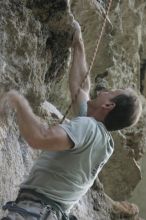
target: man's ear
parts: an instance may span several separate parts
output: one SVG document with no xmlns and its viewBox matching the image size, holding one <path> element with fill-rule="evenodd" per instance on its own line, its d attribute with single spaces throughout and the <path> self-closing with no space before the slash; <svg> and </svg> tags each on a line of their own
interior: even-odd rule
<svg viewBox="0 0 146 220">
<path fill-rule="evenodd" d="M 106 110 L 110 110 L 110 111 L 114 109 L 116 105 L 114 102 L 108 102 L 110 103 L 106 103 L 101 106 Z"/>
</svg>

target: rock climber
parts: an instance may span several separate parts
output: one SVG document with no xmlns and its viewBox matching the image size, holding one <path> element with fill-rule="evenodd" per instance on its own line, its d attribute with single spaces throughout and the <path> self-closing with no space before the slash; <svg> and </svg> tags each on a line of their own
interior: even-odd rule
<svg viewBox="0 0 146 220">
<path fill-rule="evenodd" d="M 22 135 L 29 145 L 34 149 L 40 149 L 42 152 L 32 168 L 30 173 L 27 178 L 21 185 L 16 201 L 7 203 L 3 206 L 3 210 L 7 210 L 7 215 L 1 219 L 17 220 L 15 219 L 26 220 L 42 219 L 47 220 L 75 219 L 75 217 L 68 215 L 69 211 L 81 198 L 88 190 L 92 185 L 103 166 L 108 160 L 112 154 L 114 149 L 114 144 L 110 132 L 124 128 L 136 124 L 141 114 L 141 104 L 139 98 L 135 92 L 131 88 L 112 90 L 101 90 L 94 99 L 90 99 L 89 93 L 90 91 L 90 79 L 88 75 L 77 97 L 73 104 L 73 108 L 75 116 L 72 120 L 48 128 L 38 118 L 33 112 L 29 104 L 25 98 L 16 91 L 12 90 L 6 93 L 0 105 L 0 112 L 5 111 L 4 107 L 6 102 L 11 106 L 11 108 L 16 110 L 19 128 Z M 80 27 L 78 23 L 74 21 L 75 31 L 73 38 L 72 48 L 73 52 L 73 58 L 69 76 L 69 86 L 72 100 L 74 100 L 77 92 L 87 72 L 87 67 L 85 51 Z"/>
</svg>

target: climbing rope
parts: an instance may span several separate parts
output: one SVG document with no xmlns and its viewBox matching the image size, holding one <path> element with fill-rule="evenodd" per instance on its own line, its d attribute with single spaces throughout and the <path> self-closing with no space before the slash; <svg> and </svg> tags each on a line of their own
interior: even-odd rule
<svg viewBox="0 0 146 220">
<path fill-rule="evenodd" d="M 97 38 L 95 50 L 94 51 L 93 56 L 90 63 L 89 68 L 84 78 L 83 79 L 81 84 L 77 91 L 77 93 L 76 93 L 74 98 L 68 107 L 63 117 L 60 122 L 60 123 L 64 123 L 63 122 L 68 114 L 74 102 L 76 101 L 81 89 L 83 86 L 88 76 L 89 75 L 90 75 L 92 69 L 96 56 L 96 55 L 98 51 L 101 40 L 106 24 L 106 23 L 108 19 L 108 15 L 111 7 L 112 1 L 113 0 L 109 0 L 109 2 L 106 13 L 105 12 L 105 17 L 103 23 L 99 37 Z"/>
</svg>

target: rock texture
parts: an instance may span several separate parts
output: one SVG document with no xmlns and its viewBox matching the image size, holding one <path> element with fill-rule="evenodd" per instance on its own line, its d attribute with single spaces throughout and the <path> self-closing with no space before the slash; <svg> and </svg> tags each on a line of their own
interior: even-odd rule
<svg viewBox="0 0 146 220">
<path fill-rule="evenodd" d="M 107 5 L 107 1 L 76 0 L 72 1 L 62 0 L 51 1 L 41 0 L 1 0 L 0 6 L 0 37 L 1 41 L 0 54 L 0 96 L 6 91 L 13 88 L 17 89 L 27 97 L 36 113 L 43 118 L 48 121 L 49 124 L 56 123 L 61 116 L 47 101 L 51 102 L 63 113 L 69 102 L 67 79 L 70 60 L 70 48 L 73 32 L 73 17 L 72 12 L 81 25 L 82 30 L 85 43 L 88 63 L 90 62 L 96 44 L 96 40 L 100 32 L 103 20 L 103 13 Z M 93 187 L 72 211 L 82 220 L 112 220 L 125 219 L 136 220 L 140 219 L 138 212 L 138 208 L 134 205 L 127 202 L 114 202 L 128 199 L 131 193 L 141 179 L 141 173 L 139 165 L 139 161 L 143 154 L 145 143 L 145 130 L 146 64 L 146 5 L 145 0 L 138 1 L 134 0 L 124 1 L 119 1 L 113 0 L 112 6 L 109 18 L 111 22 L 108 22 L 92 71 L 93 94 L 95 89 L 103 85 L 110 88 L 117 88 L 132 86 L 135 90 L 141 94 L 144 110 L 140 121 L 136 127 L 118 132 L 113 134 L 115 142 L 115 152 L 108 164 L 106 165 L 100 175 L 100 180 L 104 186 L 97 180 Z M 15 114 L 8 109 L 7 117 L 0 118 L 0 202 L 1 207 L 5 201 L 14 199 L 19 186 L 25 175 L 27 175 L 32 165 L 33 161 L 40 152 L 33 152 L 27 145 L 20 135 L 16 122 Z M 143 219 L 146 214 L 143 213 Z M 104 190 L 108 195 L 104 194 Z"/>
</svg>

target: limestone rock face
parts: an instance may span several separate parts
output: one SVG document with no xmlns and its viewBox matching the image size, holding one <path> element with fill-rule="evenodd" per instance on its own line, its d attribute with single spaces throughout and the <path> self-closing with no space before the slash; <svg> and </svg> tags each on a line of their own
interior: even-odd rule
<svg viewBox="0 0 146 220">
<path fill-rule="evenodd" d="M 52 103 L 63 113 L 67 107 L 69 102 L 68 87 L 67 83 L 70 60 L 70 48 L 74 31 L 73 24 L 73 15 L 78 20 L 81 26 L 85 43 L 88 64 L 90 62 L 103 22 L 103 15 L 108 1 L 96 1 L 88 0 L 76 1 L 58 0 L 54 1 L 38 0 L 1 0 L 0 7 L 0 96 L 6 91 L 13 89 L 17 89 L 27 97 L 33 109 L 39 116 L 48 121 L 48 124 L 57 123 L 61 115 L 48 101 Z M 134 0 L 126 1 L 119 1 L 113 0 L 112 6 L 107 24 L 96 58 L 91 75 L 93 91 L 101 86 L 105 86 L 111 88 L 132 87 L 141 94 L 143 106 L 143 115 L 137 126 L 113 134 L 115 142 L 115 151 L 109 162 L 104 168 L 100 175 L 100 180 L 96 181 L 93 187 L 75 207 L 72 211 L 81 220 L 112 220 L 125 219 L 136 220 L 140 219 L 137 206 L 126 202 L 117 202 L 128 198 L 141 179 L 141 173 L 139 165 L 139 161 L 144 152 L 145 142 L 145 128 L 146 66 L 146 4 L 145 0 L 138 1 Z M 34 160 L 39 154 L 39 152 L 34 152 L 21 137 L 17 125 L 15 115 L 9 108 L 5 116 L 0 117 L 0 207 L 8 200 L 15 199 L 20 184 L 31 168 Z"/>
</svg>

